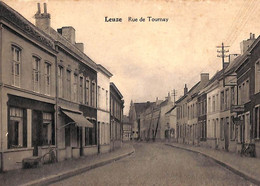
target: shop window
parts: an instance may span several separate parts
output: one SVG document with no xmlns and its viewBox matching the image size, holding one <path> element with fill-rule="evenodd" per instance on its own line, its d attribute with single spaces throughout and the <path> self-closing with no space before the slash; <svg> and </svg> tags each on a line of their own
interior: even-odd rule
<svg viewBox="0 0 260 186">
<path fill-rule="evenodd" d="M 21 49 L 16 46 L 12 46 L 11 48 L 12 52 L 12 85 L 17 86 L 19 87 L 20 85 L 20 81 L 21 65 Z"/>
<path fill-rule="evenodd" d="M 12 106 L 9 110 L 9 114 L 8 131 L 8 148 L 15 148 L 26 147 L 27 145 L 27 130 L 26 115 L 26 111 L 22 109 L 13 107 Z"/>
<path fill-rule="evenodd" d="M 43 113 L 43 125 L 42 129 L 43 145 L 54 145 L 54 142 L 52 138 L 54 135 L 53 136 L 54 131 L 53 128 L 54 130 L 54 125 L 52 121 L 53 121 L 52 116 L 52 114 L 50 113 Z"/>
<path fill-rule="evenodd" d="M 96 129 L 96 125 L 94 121 L 90 121 L 93 123 L 93 128 L 85 128 L 85 146 L 91 145 L 95 145 L 97 144 L 96 133 L 97 132 Z"/>
</svg>

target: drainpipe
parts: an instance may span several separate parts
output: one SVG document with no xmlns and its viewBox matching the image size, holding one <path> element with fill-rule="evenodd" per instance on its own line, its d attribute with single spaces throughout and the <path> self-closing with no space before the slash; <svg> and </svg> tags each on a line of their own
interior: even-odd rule
<svg viewBox="0 0 260 186">
<path fill-rule="evenodd" d="M 3 124 L 2 122 L 2 118 L 0 121 L 0 128 L 1 134 L 0 132 L 1 137 L 0 135 L 1 141 L 1 158 L 0 162 L 1 160 L 0 172 L 4 171 L 3 170 L 3 132 L 2 127 L 3 129 L 2 124 Z M 2 24 L 0 24 L 0 47 L 1 45 L 0 50 L 0 65 L 2 65 L 2 32 L 3 28 Z M 2 96 L 2 81 L 2 77 L 0 77 L 0 96 Z M 0 99 L 0 112 L 2 115 L 2 97 Z M 2 66 L 0 68 L 0 76 L 2 76 Z"/>
<path fill-rule="evenodd" d="M 58 63 L 57 54 L 55 57 L 55 138 L 56 154 L 56 158 L 58 162 L 58 142 L 57 138 L 58 132 L 58 80 L 57 76 L 58 72 Z M 58 51 L 57 47 L 55 45 L 55 50 Z"/>
</svg>

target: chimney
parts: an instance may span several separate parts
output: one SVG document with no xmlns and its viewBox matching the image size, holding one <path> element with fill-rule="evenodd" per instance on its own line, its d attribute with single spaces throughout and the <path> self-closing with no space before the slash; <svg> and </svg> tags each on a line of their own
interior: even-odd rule
<svg viewBox="0 0 260 186">
<path fill-rule="evenodd" d="M 255 40 L 255 34 L 250 33 L 250 35 L 249 39 L 245 40 L 243 40 L 240 44 L 241 55 L 242 53 L 243 55 L 252 44 Z"/>
<path fill-rule="evenodd" d="M 81 51 L 84 52 L 84 44 L 82 43 L 76 43 L 76 47 Z"/>
<path fill-rule="evenodd" d="M 64 27 L 57 29 L 58 33 L 59 33 L 64 37 L 71 43 L 74 45 L 76 44 L 75 41 L 75 29 L 73 27 L 69 26 L 65 27 Z"/>
<path fill-rule="evenodd" d="M 200 87 L 202 88 L 208 83 L 209 79 L 209 73 L 201 73 L 200 77 L 201 75 L 200 80 Z"/>
<path fill-rule="evenodd" d="M 45 32 L 49 34 L 50 32 L 50 20 L 51 18 L 49 13 L 47 13 L 47 5 L 48 4 L 44 3 L 44 13 L 41 13 L 41 10 L 40 3 L 37 4 L 38 10 L 35 15 L 35 20 L 36 18 L 35 24 L 36 26 Z"/>
<path fill-rule="evenodd" d="M 185 96 L 188 92 L 188 89 L 186 84 L 185 85 L 184 90 L 184 94 Z"/>
</svg>

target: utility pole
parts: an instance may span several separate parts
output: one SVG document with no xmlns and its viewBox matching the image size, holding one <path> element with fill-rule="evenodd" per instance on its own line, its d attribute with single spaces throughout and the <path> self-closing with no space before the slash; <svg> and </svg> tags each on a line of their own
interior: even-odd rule
<svg viewBox="0 0 260 186">
<path fill-rule="evenodd" d="M 223 76 L 223 85 L 225 88 L 225 75 L 224 71 L 225 67 L 225 64 L 228 64 L 225 62 L 225 58 L 230 56 L 225 54 L 229 52 L 229 50 L 225 50 L 225 48 L 231 47 L 229 46 L 225 46 L 223 42 L 222 41 L 222 45 L 220 46 L 216 46 L 217 48 L 221 48 L 221 50 L 217 50 L 217 52 L 221 54 L 217 55 L 217 57 L 221 57 L 222 59 Z"/>
<path fill-rule="evenodd" d="M 174 98 L 174 105 L 175 103 L 175 99 L 177 95 L 177 92 L 174 88 L 172 91 L 172 95 Z"/>
</svg>

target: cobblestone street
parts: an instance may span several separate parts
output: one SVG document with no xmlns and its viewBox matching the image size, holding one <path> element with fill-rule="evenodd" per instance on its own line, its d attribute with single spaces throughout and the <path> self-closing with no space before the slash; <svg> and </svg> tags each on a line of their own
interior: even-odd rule
<svg viewBox="0 0 260 186">
<path fill-rule="evenodd" d="M 198 154 L 170 147 L 160 143 L 139 143 L 134 144 L 135 150 L 135 154 L 126 158 L 107 165 L 70 178 L 54 184 L 52 185 L 127 185 L 254 185 L 246 180 L 234 174 L 228 170 L 217 164 L 212 160 Z"/>
</svg>

